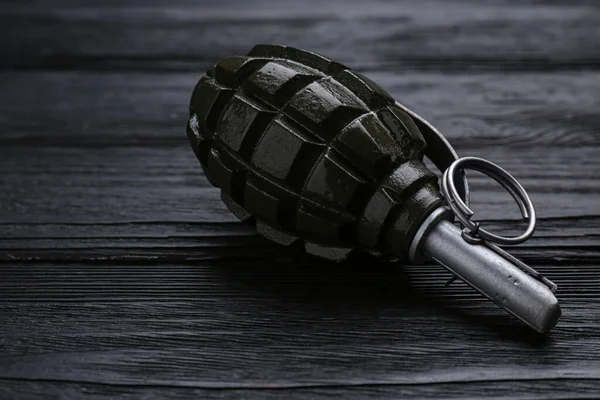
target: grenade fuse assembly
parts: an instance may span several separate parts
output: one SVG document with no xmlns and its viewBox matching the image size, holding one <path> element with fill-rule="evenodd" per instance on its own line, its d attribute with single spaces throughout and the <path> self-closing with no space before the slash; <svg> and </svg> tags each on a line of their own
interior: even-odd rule
<svg viewBox="0 0 600 400">
<path fill-rule="evenodd" d="M 406 258 L 415 263 L 433 259 L 537 331 L 546 332 L 554 326 L 561 314 L 557 299 L 552 295 L 557 286 L 494 244 L 517 244 L 531 236 L 535 227 L 535 211 L 526 193 L 516 180 L 504 170 L 486 160 L 472 157 L 459 159 L 453 149 L 438 131 L 367 78 L 343 65 L 315 53 L 279 45 L 257 45 L 246 55 L 225 58 L 200 79 L 192 95 L 187 133 L 193 149 L 211 183 L 220 188 L 223 201 L 239 219 L 255 221 L 258 233 L 284 246 L 301 241 L 309 253 L 340 261 L 356 248 L 378 256 Z M 501 183 L 515 199 L 529 225 L 528 231 L 515 239 L 492 235 L 470 219 L 473 214 L 468 205 L 468 187 L 462 170 L 467 168 L 481 171 Z M 442 182 L 422 163 L 425 155 L 445 173 Z M 463 231 L 452 223 L 455 217 L 462 223 Z"/>
</svg>

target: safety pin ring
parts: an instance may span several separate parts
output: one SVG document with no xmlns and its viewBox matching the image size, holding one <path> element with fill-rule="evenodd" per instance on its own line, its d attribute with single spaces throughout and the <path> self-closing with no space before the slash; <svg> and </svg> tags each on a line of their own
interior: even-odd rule
<svg viewBox="0 0 600 400">
<path fill-rule="evenodd" d="M 464 157 L 453 162 L 444 173 L 441 182 L 441 191 L 449 206 L 463 226 L 469 229 L 474 235 L 490 242 L 502 245 L 514 245 L 522 243 L 529 239 L 534 233 L 536 225 L 536 213 L 532 202 L 525 190 L 515 178 L 500 166 L 485 159 L 477 157 Z M 454 178 L 457 171 L 463 171 L 467 169 L 471 169 L 485 174 L 495 180 L 505 188 L 517 203 L 524 220 L 529 222 L 525 232 L 515 237 L 506 237 L 493 234 L 480 227 L 478 223 L 471 220 L 474 213 L 464 202 L 459 195 L 454 183 Z"/>
</svg>

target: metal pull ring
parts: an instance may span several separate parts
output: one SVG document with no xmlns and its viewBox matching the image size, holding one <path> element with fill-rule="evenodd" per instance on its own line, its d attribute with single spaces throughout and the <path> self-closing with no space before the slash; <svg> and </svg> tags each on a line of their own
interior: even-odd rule
<svg viewBox="0 0 600 400">
<path fill-rule="evenodd" d="M 476 157 L 465 157 L 457 160 L 451 164 L 444 173 L 441 182 L 441 192 L 450 207 L 463 226 L 470 230 L 472 236 L 478 237 L 487 241 L 503 245 L 514 245 L 524 242 L 531 237 L 535 230 L 536 224 L 536 215 L 534 207 L 527 193 L 515 178 L 499 166 L 487 160 Z M 519 236 L 513 237 L 506 237 L 493 234 L 480 227 L 478 223 L 471 220 L 474 213 L 461 198 L 455 186 L 455 177 L 457 170 L 462 172 L 467 168 L 483 173 L 492 178 L 503 186 L 511 195 L 518 205 L 524 220 L 530 222 L 525 232 Z"/>
</svg>

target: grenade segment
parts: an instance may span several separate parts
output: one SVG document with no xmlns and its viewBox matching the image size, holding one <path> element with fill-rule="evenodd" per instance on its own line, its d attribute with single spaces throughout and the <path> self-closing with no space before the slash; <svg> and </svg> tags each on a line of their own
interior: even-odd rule
<svg viewBox="0 0 600 400">
<path fill-rule="evenodd" d="M 229 57 L 221 61 L 200 80 L 192 95 L 187 133 L 192 147 L 210 181 L 221 189 L 223 201 L 242 220 L 254 217 L 258 232 L 279 243 L 288 245 L 301 239 L 308 251 L 328 258 L 343 259 L 350 250 L 357 248 L 373 252 L 405 257 L 411 240 L 420 224 L 442 201 L 437 186 L 437 177 L 422 164 L 425 141 L 413 121 L 382 88 L 357 72 L 317 54 L 289 47 L 273 45 L 258 45 L 246 56 Z"/>
</svg>

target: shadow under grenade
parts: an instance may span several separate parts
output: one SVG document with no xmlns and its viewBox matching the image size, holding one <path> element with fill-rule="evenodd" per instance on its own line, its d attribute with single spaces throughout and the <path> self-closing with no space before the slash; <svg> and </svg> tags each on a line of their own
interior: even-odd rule
<svg viewBox="0 0 600 400">
<path fill-rule="evenodd" d="M 344 260 L 355 248 L 388 258 L 404 258 L 416 263 L 432 258 L 496 303 L 538 331 L 545 332 L 555 325 L 562 313 L 553 292 L 556 285 L 494 244 L 517 244 L 530 237 L 535 227 L 535 211 L 526 193 L 517 181 L 504 170 L 488 161 L 474 157 L 459 159 L 441 134 L 419 116 L 394 100 L 387 92 L 367 78 L 343 65 L 315 53 L 279 45 L 257 45 L 245 56 L 228 57 L 216 64 L 198 83 L 192 95 L 187 135 L 209 181 L 221 189 L 222 200 L 239 219 L 253 221 L 260 234 L 280 244 L 302 243 L 307 252 L 330 259 Z M 466 167 L 480 171 L 500 182 L 515 199 L 529 225 L 527 232 L 517 238 L 506 238 L 489 233 L 470 220 L 473 213 L 468 207 L 468 188 L 463 171 Z M 437 176 L 422 163 L 425 154 L 444 172 L 440 191 Z M 464 227 L 462 231 L 452 223 L 456 215 Z"/>
</svg>

